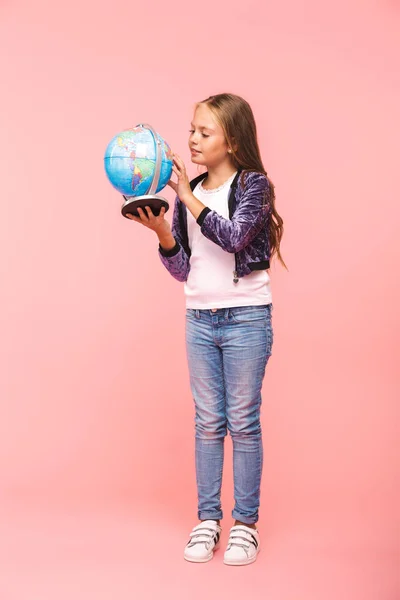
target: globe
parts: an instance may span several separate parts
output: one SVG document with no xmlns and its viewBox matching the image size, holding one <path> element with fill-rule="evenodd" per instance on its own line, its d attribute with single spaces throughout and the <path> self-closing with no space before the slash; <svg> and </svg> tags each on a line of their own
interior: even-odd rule
<svg viewBox="0 0 400 600">
<path fill-rule="evenodd" d="M 151 130 L 140 124 L 135 127 L 126 129 L 114 136 L 107 146 L 104 158 L 104 165 L 107 177 L 114 188 L 123 195 L 133 197 L 147 194 L 151 186 L 155 172 L 157 152 L 157 142 Z M 153 130 L 160 143 L 161 155 L 161 161 L 159 181 L 156 189 L 153 193 L 157 193 L 166 186 L 171 177 L 173 164 L 173 152 L 165 140 Z"/>
</svg>

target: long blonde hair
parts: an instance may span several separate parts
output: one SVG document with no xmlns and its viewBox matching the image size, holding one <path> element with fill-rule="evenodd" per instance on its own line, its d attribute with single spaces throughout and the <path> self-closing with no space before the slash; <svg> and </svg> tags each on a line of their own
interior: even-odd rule
<svg viewBox="0 0 400 600">
<path fill-rule="evenodd" d="M 262 162 L 257 137 L 256 124 L 252 110 L 248 102 L 238 95 L 223 93 L 211 96 L 195 104 L 195 109 L 201 104 L 206 105 L 211 111 L 216 120 L 223 130 L 228 145 L 231 150 L 231 158 L 233 166 L 238 170 L 242 170 L 240 181 L 243 187 L 245 173 L 251 171 L 263 173 L 268 178 L 270 193 L 271 217 L 269 221 L 268 235 L 271 260 L 275 253 L 282 265 L 288 269 L 280 253 L 280 245 L 283 233 L 283 221 L 275 207 L 275 187 L 267 174 Z"/>
</svg>

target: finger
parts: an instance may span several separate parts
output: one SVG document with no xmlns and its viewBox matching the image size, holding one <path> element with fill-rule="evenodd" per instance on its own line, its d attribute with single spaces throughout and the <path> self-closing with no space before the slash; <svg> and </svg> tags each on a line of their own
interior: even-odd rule
<svg viewBox="0 0 400 600">
<path fill-rule="evenodd" d="M 167 185 L 169 185 L 176 193 L 177 188 L 175 183 L 170 180 L 171 181 L 168 181 Z"/>
<path fill-rule="evenodd" d="M 183 171 L 185 170 L 185 166 L 184 163 L 180 157 L 177 157 L 177 158 L 176 162 L 179 168 Z"/>
<path fill-rule="evenodd" d="M 142 208 L 140 207 L 137 208 L 138 212 L 142 221 L 142 222 L 147 223 L 148 221 L 148 219 L 145 214 Z"/>
<path fill-rule="evenodd" d="M 150 218 L 148 219 L 150 219 L 154 217 L 154 215 L 150 207 L 148 206 L 145 207 L 148 217 Z"/>
<path fill-rule="evenodd" d="M 175 155 L 176 162 L 180 165 L 183 165 L 184 164 L 181 158 L 177 155 Z"/>
</svg>

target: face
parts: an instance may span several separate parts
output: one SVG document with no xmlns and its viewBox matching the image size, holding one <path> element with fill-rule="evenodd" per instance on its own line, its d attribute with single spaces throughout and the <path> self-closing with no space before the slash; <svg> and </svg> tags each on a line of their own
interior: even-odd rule
<svg viewBox="0 0 400 600">
<path fill-rule="evenodd" d="M 231 155 L 228 151 L 229 147 L 225 139 L 223 131 L 220 125 L 216 122 L 213 114 L 206 105 L 201 104 L 196 108 L 190 128 L 190 134 L 188 142 L 191 153 L 191 159 L 193 163 L 214 167 L 225 162 L 230 162 Z M 193 153 L 192 149 L 199 151 Z"/>
</svg>

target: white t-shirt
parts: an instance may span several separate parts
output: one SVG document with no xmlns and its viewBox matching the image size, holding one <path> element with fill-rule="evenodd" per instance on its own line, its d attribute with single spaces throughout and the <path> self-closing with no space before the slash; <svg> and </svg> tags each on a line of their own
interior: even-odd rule
<svg viewBox="0 0 400 600">
<path fill-rule="evenodd" d="M 218 245 L 204 236 L 199 226 L 191 213 L 187 209 L 187 221 L 189 246 L 191 250 L 190 267 L 188 278 L 184 285 L 186 300 L 186 308 L 199 309 L 211 309 L 268 304 L 272 302 L 272 296 L 270 286 L 270 278 L 266 270 L 258 270 L 240 278 L 238 284 L 233 282 L 235 266 L 235 255 L 224 250 Z M 226 182 L 219 187 L 212 190 L 204 190 L 200 181 L 192 192 L 205 206 L 215 211 L 224 218 L 229 218 L 228 197 L 230 186 L 236 174 L 235 172 Z"/>
</svg>

